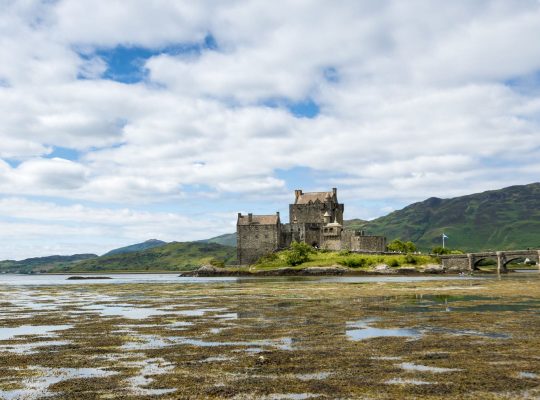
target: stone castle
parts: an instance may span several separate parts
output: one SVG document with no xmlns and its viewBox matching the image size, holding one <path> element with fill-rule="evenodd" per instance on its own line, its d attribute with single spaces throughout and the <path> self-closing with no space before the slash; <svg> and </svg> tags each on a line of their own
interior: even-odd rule
<svg viewBox="0 0 540 400">
<path fill-rule="evenodd" d="M 343 230 L 343 223 L 344 205 L 339 203 L 337 197 L 337 189 L 333 188 L 331 192 L 315 192 L 305 193 L 301 190 L 295 190 L 295 198 L 294 203 L 289 205 L 289 224 L 281 224 L 279 211 L 274 215 L 255 215 L 250 213 L 246 215 L 238 214 L 237 227 L 237 254 L 239 264 L 250 264 L 256 262 L 260 257 L 278 250 L 288 248 L 293 241 L 306 243 L 317 248 L 339 251 L 344 250 L 363 252 L 386 252 L 386 237 L 366 235 L 361 231 Z"/>
</svg>

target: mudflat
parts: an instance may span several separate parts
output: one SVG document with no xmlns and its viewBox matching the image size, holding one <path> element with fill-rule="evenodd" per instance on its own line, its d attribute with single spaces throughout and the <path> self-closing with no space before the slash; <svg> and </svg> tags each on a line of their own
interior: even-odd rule
<svg viewBox="0 0 540 400">
<path fill-rule="evenodd" d="M 540 273 L 525 273 L 500 278 L 420 280 L 401 281 L 389 280 L 360 281 L 333 279 L 280 278 L 146 283 L 121 283 L 89 282 L 60 285 L 0 285 L 0 398 L 105 399 L 307 399 L 311 398 L 372 399 L 420 398 L 429 399 L 505 399 L 540 398 Z"/>
</svg>

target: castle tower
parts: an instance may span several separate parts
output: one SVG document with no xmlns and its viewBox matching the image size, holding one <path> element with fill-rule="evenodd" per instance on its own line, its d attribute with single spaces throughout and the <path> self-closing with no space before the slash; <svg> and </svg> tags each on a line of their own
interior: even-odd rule
<svg viewBox="0 0 540 400">
<path fill-rule="evenodd" d="M 304 192 L 299 189 L 295 190 L 295 199 L 294 203 L 289 205 L 289 217 L 292 224 L 296 218 L 296 223 L 303 224 L 320 224 L 325 223 L 324 216 L 327 212 L 330 216 L 330 218 L 343 225 L 344 204 L 339 204 L 337 197 L 337 189 L 333 188 L 331 192 Z"/>
<path fill-rule="evenodd" d="M 281 226 L 279 211 L 274 215 L 254 215 L 250 213 L 247 215 L 238 214 L 237 225 L 237 256 L 239 264 L 250 264 L 256 262 L 260 257 L 273 252 L 280 248 L 281 240 Z"/>
</svg>

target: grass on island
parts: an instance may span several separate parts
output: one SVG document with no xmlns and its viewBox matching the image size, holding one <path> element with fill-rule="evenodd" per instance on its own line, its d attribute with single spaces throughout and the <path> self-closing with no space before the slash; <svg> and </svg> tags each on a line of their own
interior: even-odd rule
<svg viewBox="0 0 540 400">
<path fill-rule="evenodd" d="M 419 267 L 431 264 L 439 264 L 440 260 L 429 255 L 413 254 L 380 255 L 372 254 L 357 254 L 346 251 L 329 251 L 321 250 L 308 252 L 306 260 L 297 264 L 290 262 L 292 250 L 285 250 L 264 256 L 251 266 L 251 270 L 267 270 L 286 267 L 298 268 L 340 266 L 347 267 L 358 270 L 368 270 L 373 268 L 374 266 L 384 264 L 392 268 L 409 267 Z"/>
</svg>

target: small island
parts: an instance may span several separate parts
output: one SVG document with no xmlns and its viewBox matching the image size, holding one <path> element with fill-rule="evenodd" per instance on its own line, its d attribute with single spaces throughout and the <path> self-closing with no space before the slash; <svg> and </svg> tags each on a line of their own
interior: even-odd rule
<svg viewBox="0 0 540 400">
<path fill-rule="evenodd" d="M 111 277 L 105 276 L 71 276 L 66 279 L 68 280 L 97 280 L 112 279 Z"/>
</svg>

